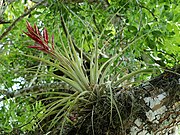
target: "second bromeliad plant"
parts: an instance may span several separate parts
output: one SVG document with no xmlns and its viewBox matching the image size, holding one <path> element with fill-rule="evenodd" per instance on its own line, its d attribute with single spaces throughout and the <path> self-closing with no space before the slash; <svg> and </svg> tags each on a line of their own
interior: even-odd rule
<svg viewBox="0 0 180 135">
<path fill-rule="evenodd" d="M 105 62 L 100 64 L 99 60 L 99 53 L 98 42 L 99 38 L 95 37 L 94 45 L 94 49 L 89 59 L 90 65 L 89 69 L 84 66 L 84 62 L 86 55 L 84 55 L 83 49 L 77 49 L 65 23 L 61 16 L 61 21 L 65 35 L 66 33 L 67 44 L 64 44 L 61 39 L 62 50 L 55 46 L 54 37 L 53 35 L 50 40 L 46 29 L 43 30 L 43 36 L 35 24 L 33 28 L 28 21 L 27 24 L 27 30 L 29 31 L 24 33 L 35 41 L 35 45 L 29 46 L 29 48 L 33 48 L 42 51 L 50 56 L 59 63 L 55 63 L 39 57 L 27 55 L 27 56 L 43 62 L 59 70 L 64 73 L 64 76 L 59 76 L 52 73 L 48 73 L 47 76 L 50 76 L 60 80 L 68 84 L 72 88 L 73 92 L 71 93 L 59 91 L 60 92 L 47 92 L 43 93 L 52 95 L 42 100 L 56 99 L 44 106 L 44 110 L 42 112 L 44 115 L 40 118 L 40 122 L 41 121 L 52 114 L 54 116 L 48 126 L 49 130 L 60 123 L 61 127 L 60 133 L 63 134 L 65 133 L 65 128 L 68 124 L 72 124 L 72 128 L 74 126 L 79 129 L 84 128 L 83 123 L 86 124 L 86 131 L 94 134 L 101 133 L 104 129 L 106 133 L 112 128 L 116 128 L 119 126 L 122 131 L 123 127 L 123 119 L 121 115 L 121 109 L 119 109 L 118 104 L 114 96 L 113 88 L 117 87 L 124 81 L 139 73 L 152 72 L 152 69 L 144 69 L 136 71 L 114 81 L 108 78 L 108 76 L 110 73 L 110 69 L 114 61 L 123 54 L 123 53 L 131 44 L 128 46 L 119 54 L 114 55 Z M 90 70 L 88 74 L 87 74 L 86 70 Z M 118 123 L 113 121 L 115 118 Z M 105 126 L 110 128 L 103 129 Z M 98 121 L 102 121 L 98 124 Z M 99 130 L 98 132 L 95 130 Z"/>
</svg>

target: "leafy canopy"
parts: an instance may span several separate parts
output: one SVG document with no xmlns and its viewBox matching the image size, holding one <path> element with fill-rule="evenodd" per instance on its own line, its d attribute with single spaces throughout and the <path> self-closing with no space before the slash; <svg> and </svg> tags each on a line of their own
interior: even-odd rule
<svg viewBox="0 0 180 135">
<path fill-rule="evenodd" d="M 84 118 L 84 114 L 91 115 L 95 107 L 95 103 L 102 105 L 97 101 L 104 99 L 108 104 L 107 110 L 110 110 L 107 116 L 112 124 L 112 113 L 117 112 L 120 125 L 122 127 L 122 118 L 120 110 L 117 106 L 117 102 L 114 96 L 116 87 L 129 87 L 137 85 L 159 72 L 164 68 L 169 68 L 179 64 L 180 57 L 179 36 L 179 0 L 169 1 L 157 0 L 138 1 L 132 0 L 128 1 L 124 0 L 91 3 L 85 2 L 63 3 L 59 1 L 53 1 L 49 0 L 32 10 L 29 14 L 18 21 L 8 33 L 8 34 L 1 39 L 0 48 L 0 62 L 1 66 L 0 71 L 0 88 L 3 101 L 1 101 L 0 122 L 0 133 L 18 132 L 27 133 L 32 131 L 36 132 L 38 127 L 42 128 L 42 131 L 46 129 L 50 130 L 58 125 L 59 121 L 61 126 L 61 133 L 64 133 L 63 128 L 69 125 L 74 125 Z M 5 2 L 5 8 L 0 16 L 0 20 L 10 21 L 12 23 L 0 24 L 0 33 L 5 32 L 15 20 L 37 4 L 29 1 L 15 1 L 11 3 Z M 43 87 L 40 89 L 33 89 L 33 86 L 40 86 L 53 83 L 63 83 L 63 88 Z M 30 88 L 30 91 L 21 93 L 25 88 Z M 14 93 L 16 98 L 12 96 L 5 96 Z M 102 112 L 98 109 L 97 114 Z M 155 67 L 161 70 L 154 70 Z M 84 113 L 88 109 L 92 110 Z M 28 27 L 26 31 L 26 22 Z M 77 112 L 78 116 L 74 116 Z"/>
</svg>

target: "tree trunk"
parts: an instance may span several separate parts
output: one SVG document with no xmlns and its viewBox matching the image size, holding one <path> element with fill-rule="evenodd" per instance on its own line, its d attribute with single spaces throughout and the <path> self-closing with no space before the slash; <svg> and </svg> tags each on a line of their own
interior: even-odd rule
<svg viewBox="0 0 180 135">
<path fill-rule="evenodd" d="M 98 114 L 100 116 L 96 116 L 96 109 L 94 109 L 93 122 L 92 120 L 92 116 L 88 117 L 86 116 L 83 118 L 85 122 L 79 128 L 73 129 L 69 133 L 69 135 L 76 132 L 79 135 L 86 134 L 90 135 L 94 134 L 103 135 L 150 135 L 167 135 L 171 134 L 177 135 L 177 125 L 180 121 L 180 67 L 174 69 L 165 71 L 165 72 L 151 80 L 148 81 L 140 85 L 140 86 L 129 89 L 121 89 L 123 88 L 116 89 L 116 94 L 115 92 L 114 97 L 117 103 L 121 117 L 121 122 L 120 126 L 116 126 L 118 119 L 118 115 L 116 110 L 113 111 L 112 116 L 114 126 L 109 126 L 110 121 L 108 121 L 110 116 L 105 117 L 101 116 L 104 115 L 103 112 Z M 103 109 L 107 112 L 109 108 L 107 110 L 103 102 Z M 94 131 L 90 130 L 94 128 Z"/>
</svg>

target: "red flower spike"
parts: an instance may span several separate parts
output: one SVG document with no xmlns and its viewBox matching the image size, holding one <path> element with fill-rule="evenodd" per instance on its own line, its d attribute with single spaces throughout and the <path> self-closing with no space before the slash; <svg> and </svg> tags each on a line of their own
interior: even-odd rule
<svg viewBox="0 0 180 135">
<path fill-rule="evenodd" d="M 40 32 L 37 26 L 34 24 L 34 28 L 36 32 L 37 35 L 40 35 Z"/>
<path fill-rule="evenodd" d="M 52 42 L 51 40 L 52 44 L 52 48 L 54 51 L 54 35 L 52 35 Z"/>
<path fill-rule="evenodd" d="M 43 36 L 44 40 L 48 45 L 48 34 L 46 29 L 43 30 Z"/>
<path fill-rule="evenodd" d="M 28 48 L 34 48 L 40 50 L 45 49 L 39 46 L 28 46 Z"/>
<path fill-rule="evenodd" d="M 29 48 L 32 48 L 43 51 L 47 53 L 51 53 L 52 55 L 52 50 L 54 50 L 54 36 L 52 36 L 52 45 L 51 49 L 48 45 L 49 40 L 48 38 L 48 34 L 46 29 L 43 30 L 43 37 L 41 34 L 37 26 L 34 24 L 34 28 L 32 27 L 28 21 L 27 22 L 27 28 L 28 32 L 24 32 L 25 34 L 35 41 L 36 44 L 32 46 L 29 46 Z"/>
<path fill-rule="evenodd" d="M 43 44 L 43 41 L 36 36 L 29 33 L 24 32 L 27 36 L 28 34 L 28 36 L 39 44 Z"/>
<path fill-rule="evenodd" d="M 29 22 L 27 20 L 27 28 L 29 32 L 32 31 L 34 31 Z"/>
<path fill-rule="evenodd" d="M 48 50 L 46 50 L 43 48 L 39 46 L 28 46 L 28 48 L 31 48 L 39 50 L 44 52 L 49 53 Z"/>
</svg>

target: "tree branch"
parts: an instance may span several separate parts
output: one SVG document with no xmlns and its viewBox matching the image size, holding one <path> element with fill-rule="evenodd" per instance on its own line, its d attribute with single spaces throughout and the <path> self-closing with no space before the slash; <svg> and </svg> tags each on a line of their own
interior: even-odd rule
<svg viewBox="0 0 180 135">
<path fill-rule="evenodd" d="M 65 83 L 63 82 L 55 82 L 53 83 L 43 84 L 39 85 L 35 85 L 31 87 L 21 89 L 14 92 L 10 92 L 5 90 L 0 90 L 0 92 L 3 96 L 4 94 L 4 97 L 0 98 L 0 102 L 7 99 L 17 97 L 22 95 L 26 93 L 35 92 L 45 91 L 49 89 L 53 89 L 57 90 L 66 91 L 72 92 L 73 91 L 72 88 L 73 87 L 71 87 Z"/>
<path fill-rule="evenodd" d="M 28 10 L 26 11 L 28 12 L 26 12 L 20 16 L 16 19 L 14 21 L 6 30 L 3 34 L 2 32 L 2 36 L 1 34 L 0 39 L 1 41 L 9 32 L 10 31 L 14 28 L 16 24 L 20 21 L 26 16 L 31 13 L 31 12 L 45 1 L 45 0 L 42 1 L 36 4 Z"/>
</svg>

